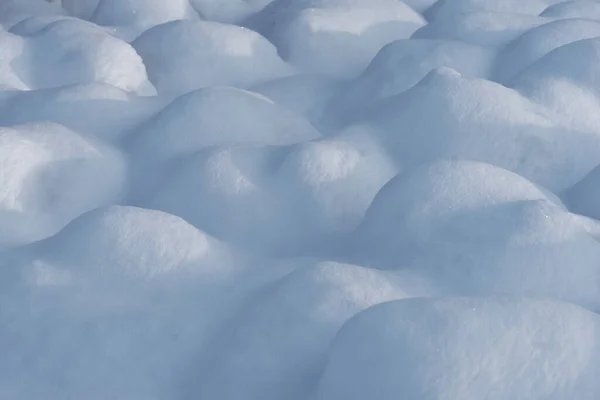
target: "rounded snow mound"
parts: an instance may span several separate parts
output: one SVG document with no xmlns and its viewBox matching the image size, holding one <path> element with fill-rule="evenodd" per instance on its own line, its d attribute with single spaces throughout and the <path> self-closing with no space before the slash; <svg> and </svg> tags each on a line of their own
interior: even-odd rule
<svg viewBox="0 0 600 400">
<path fill-rule="evenodd" d="M 92 209 L 117 201 L 123 192 L 125 180 L 125 166 L 123 158 L 117 151 L 55 123 L 39 123 L 0 129 L 0 217 L 2 221 L 0 225 L 0 246 L 22 244 L 42 239 L 55 233 L 77 216 Z"/>
<path fill-rule="evenodd" d="M 305 142 L 319 137 L 320 133 L 304 118 L 282 107 L 261 95 L 240 89 L 225 87 L 210 87 L 189 93 L 180 97 L 137 129 L 129 144 L 133 154 L 135 183 L 142 196 L 166 171 L 165 164 L 207 148 L 215 146 L 248 145 L 279 146 Z"/>
<path fill-rule="evenodd" d="M 582 18 L 596 20 L 600 20 L 600 3 L 592 0 L 576 0 L 574 1 L 568 1 L 560 2 L 549 7 L 540 15 L 543 17 L 560 19 L 577 18 Z"/>
<path fill-rule="evenodd" d="M 217 1 L 211 0 L 190 0 L 190 2 L 200 15 L 205 19 L 213 21 L 229 23 L 241 23 L 245 18 L 262 9 L 274 0 L 221 0 Z"/>
<path fill-rule="evenodd" d="M 354 77 L 361 73 L 381 48 L 392 41 L 410 37 L 416 30 L 424 25 L 425 21 L 419 14 L 403 3 L 399 1 L 394 3 L 366 5 L 354 7 L 305 8 L 283 20 L 278 20 L 271 34 L 267 36 L 276 46 L 284 59 L 306 72 L 326 74 L 335 77 L 345 78 Z"/>
<path fill-rule="evenodd" d="M 316 74 L 302 74 L 276 79 L 260 85 L 254 86 L 251 90 L 265 96 L 277 103 L 305 117 L 313 123 L 319 126 L 324 116 L 325 107 L 334 95 L 339 92 L 346 82 L 322 75 Z"/>
<path fill-rule="evenodd" d="M 543 105 L 553 113 L 553 118 L 567 128 L 579 131 L 588 132 L 592 135 L 597 135 L 600 118 L 598 111 L 600 104 L 600 92 L 597 83 L 600 79 L 600 38 L 576 41 L 558 48 L 535 62 L 511 80 L 511 86 L 536 102 Z M 588 173 L 597 162 L 586 169 Z"/>
<path fill-rule="evenodd" d="M 362 75 L 351 82 L 334 97 L 331 101 L 327 116 L 339 120 L 336 122 L 343 122 L 374 101 L 404 92 L 416 84 L 433 69 L 440 67 L 449 67 L 468 77 L 486 78 L 489 74 L 496 53 L 494 49 L 455 41 L 416 39 L 409 40 L 399 40 L 386 45 L 376 56 Z"/>
<path fill-rule="evenodd" d="M 43 15 L 41 16 L 33 16 L 25 19 L 14 25 L 10 28 L 10 32 L 19 36 L 28 37 L 36 35 L 55 22 L 68 20 L 78 24 L 86 25 L 92 29 L 99 29 L 108 33 L 109 33 L 109 30 L 105 29 L 75 18 L 63 15 Z"/>
<path fill-rule="evenodd" d="M 552 202 L 553 198 L 519 176 L 490 166 L 462 162 L 457 164 L 442 163 L 420 169 L 405 177 L 401 175 L 388 183 L 375 198 L 353 240 L 349 245 L 361 261 L 376 264 L 385 268 L 412 267 L 425 273 L 452 293 L 467 295 L 506 294 L 520 296 L 541 296 L 572 302 L 595 309 L 600 309 L 600 245 L 594 238 L 597 234 L 597 226 L 590 220 L 567 212 L 562 206 Z"/>
<path fill-rule="evenodd" d="M 158 211 L 126 206 L 110 206 L 86 213 L 69 224 L 58 234 L 40 245 L 45 254 L 41 257 L 40 262 L 58 266 L 80 280 L 108 280 L 113 284 L 119 285 L 118 279 L 145 281 L 184 273 L 208 275 L 224 274 L 231 265 L 232 255 L 226 246 L 190 225 L 179 217 Z"/>
<path fill-rule="evenodd" d="M 484 11 L 494 13 L 520 14 L 537 16 L 545 10 L 550 4 L 559 2 L 563 0 L 530 0 L 526 1 L 518 0 L 504 0 L 500 2 L 485 0 L 439 0 L 435 5 L 428 13 L 433 20 L 444 19 L 448 19 L 454 16 L 458 15 Z"/>
<path fill-rule="evenodd" d="M 552 195 L 520 176 L 489 164 L 469 161 L 442 161 L 423 166 L 400 174 L 391 180 L 378 192 L 357 232 L 357 244 L 354 248 L 360 252 L 366 251 L 371 255 L 384 254 L 390 258 L 407 259 L 409 249 L 418 242 L 434 243 L 436 235 L 444 232 L 443 227 L 454 215 L 465 215 L 483 209 L 507 203 L 525 200 L 547 199 Z"/>
<path fill-rule="evenodd" d="M 134 146 L 136 150 L 147 154 L 151 153 L 164 158 L 170 158 L 192 153 L 203 148 L 239 144 L 276 145 L 288 145 L 307 141 L 318 138 L 320 134 L 307 120 L 259 94 L 244 90 L 230 87 L 211 87 L 189 93 L 178 98 L 138 129 Z"/>
<path fill-rule="evenodd" d="M 583 19 L 567 19 L 550 22 L 532 29 L 507 46 L 500 54 L 495 66 L 495 80 L 499 82 L 508 82 L 510 79 L 542 57 L 552 51 L 560 47 L 576 41 L 585 39 L 596 38 L 600 36 L 600 22 Z"/>
<path fill-rule="evenodd" d="M 92 24 L 74 19 L 62 19 L 49 24 L 33 36 L 29 37 L 29 49 L 18 65 L 25 75 L 29 88 L 47 88 L 79 83 L 103 82 L 124 90 L 141 94 L 152 94 L 155 90 L 148 81 L 145 67 L 141 58 L 129 44 L 113 36 L 104 30 Z"/>
<path fill-rule="evenodd" d="M 477 11 L 463 14 L 459 13 L 451 15 L 446 18 L 437 18 L 414 33 L 411 39 L 440 39 L 460 41 L 477 45 L 501 48 L 527 31 L 550 20 L 532 15 L 523 15 L 508 13 L 501 13 L 485 11 Z"/>
<path fill-rule="evenodd" d="M 389 158 L 382 147 L 369 136 L 373 133 L 361 126 L 350 127 L 338 137 L 297 145 L 284 159 L 274 177 L 273 184 L 277 197 L 285 200 L 284 213 L 297 229 L 290 231 L 299 236 L 290 235 L 288 239 L 290 244 L 296 242 L 309 244 L 311 248 L 331 248 L 333 243 L 353 231 L 360 222 L 374 197 L 384 184 L 398 172 L 398 168 Z"/>
<path fill-rule="evenodd" d="M 345 321 L 357 313 L 375 304 L 391 300 L 407 298 L 407 294 L 402 288 L 407 281 L 389 276 L 382 272 L 358 266 L 328 262 L 323 262 L 299 268 L 261 293 L 219 332 L 214 343 L 210 346 L 202 369 L 196 372 L 199 398 L 257 398 L 299 399 L 306 398 L 318 381 L 319 375 L 324 366 L 330 343 Z"/>
<path fill-rule="evenodd" d="M 555 80 L 567 81 L 591 92 L 600 97 L 600 88 L 597 84 L 600 80 L 600 38 L 581 40 L 562 46 L 552 51 L 531 65 L 511 80 L 510 85 L 518 90 L 527 93 L 533 92 Z"/>
<path fill-rule="evenodd" d="M 77 132 L 89 133 L 112 142 L 116 142 L 132 129 L 155 113 L 161 101 L 154 97 L 138 97 L 113 86 L 102 83 L 86 83 L 39 90 L 11 92 L 8 102 L 0 102 L 0 119 L 7 125 L 11 125 L 42 121 L 50 121 L 58 123 Z"/>
<path fill-rule="evenodd" d="M 259 34 L 248 29 L 236 26 L 206 21 L 192 21 L 186 20 L 171 22 L 154 27 L 146 31 L 132 43 L 134 47 L 144 60 L 150 79 L 161 94 L 175 96 L 208 86 L 224 85 L 244 88 L 292 73 L 290 67 L 278 56 L 276 48 L 267 40 Z"/>
<path fill-rule="evenodd" d="M 600 370 L 600 320 L 597 315 L 573 305 L 545 300 L 490 298 L 443 298 L 439 299 L 412 299 L 389 302 L 370 308 L 352 319 L 344 326 L 334 341 L 327 366 L 320 383 L 317 398 L 325 400 L 348 400 L 370 398 L 390 400 L 404 396 L 415 399 L 466 399 L 487 398 L 491 400 L 536 400 L 577 398 L 583 400 L 591 400 L 600 396 L 600 384 L 596 378 Z"/>
<path fill-rule="evenodd" d="M 269 191 L 268 183 L 272 168 L 280 162 L 282 149 L 259 146 L 240 146 L 209 148 L 187 157 L 172 166 L 161 181 L 146 182 L 147 188 L 153 183 L 157 189 L 149 195 L 139 194 L 140 201 L 150 207 L 163 210 L 180 216 L 201 229 L 220 239 L 239 244 L 259 253 L 266 246 L 276 247 L 281 241 L 281 237 L 296 228 L 285 223 L 290 218 L 280 213 L 280 200 Z M 144 176 L 144 169 L 140 166 L 140 180 L 153 178 Z M 147 193 L 143 190 L 139 193 Z"/>
<path fill-rule="evenodd" d="M 373 105 L 366 118 L 385 131 L 384 140 L 399 160 L 407 165 L 413 165 L 438 159 L 457 158 L 490 163 L 517 173 L 552 190 L 564 189 L 578 181 L 595 166 L 600 155 L 600 137 L 596 134 L 571 130 L 554 122 L 554 116 L 548 110 L 524 97 L 516 91 L 486 80 L 466 78 L 451 69 L 445 67 L 434 70 L 413 88 L 397 96 L 393 96 Z"/>
</svg>

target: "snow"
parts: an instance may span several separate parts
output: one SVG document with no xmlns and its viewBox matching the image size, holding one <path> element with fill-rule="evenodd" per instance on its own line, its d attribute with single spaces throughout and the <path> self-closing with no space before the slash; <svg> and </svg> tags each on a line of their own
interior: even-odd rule
<svg viewBox="0 0 600 400">
<path fill-rule="evenodd" d="M 185 399 L 270 400 L 405 399 L 416 400 L 594 400 L 600 397 L 600 319 L 600 2 L 581 0 L 0 0 L 0 398 L 14 400 L 181 400 Z"/>
<path fill-rule="evenodd" d="M 491 46 L 499 48 L 504 46 L 516 39 L 522 34 L 537 26 L 551 20 L 534 15 L 493 12 L 482 10 L 473 12 L 452 14 L 447 17 L 434 19 L 428 24 L 416 31 L 412 38 L 419 39 L 440 39 L 455 40 L 477 45 Z M 495 4 L 502 4 L 500 1 Z"/>
<path fill-rule="evenodd" d="M 319 386 L 318 399 L 361 399 L 372 396 L 381 400 L 396 399 L 398 393 L 418 399 L 478 399 L 483 392 L 488 399 L 595 399 L 600 393 L 600 386 L 597 380 L 599 351 L 598 346 L 600 321 L 595 314 L 575 306 L 544 300 L 521 300 L 510 298 L 440 298 L 436 299 L 414 299 L 391 302 L 368 309 L 351 320 L 340 332 L 335 339 L 326 370 Z"/>
<path fill-rule="evenodd" d="M 567 19 L 550 22 L 530 30 L 511 43 L 500 55 L 496 65 L 497 74 L 496 79 L 501 82 L 507 81 L 512 77 L 516 75 L 534 62 L 553 50 L 570 43 L 585 39 L 595 38 L 600 36 L 600 23 L 592 21 L 577 19 Z"/>
<path fill-rule="evenodd" d="M 488 80 L 464 77 L 450 68 L 442 67 L 433 70 L 416 85 L 409 90 L 375 103 L 365 111 L 364 119 L 374 124 L 382 130 L 383 139 L 401 162 L 410 165 L 446 158 L 459 158 L 490 163 L 520 174 L 536 183 L 554 190 L 561 190 L 575 183 L 597 164 L 600 153 L 600 137 L 596 134 L 571 130 L 554 120 L 554 114 L 515 91 Z"/>
<path fill-rule="evenodd" d="M 276 24 L 271 34 L 266 37 L 271 39 L 284 59 L 308 72 L 324 74 L 340 78 L 351 78 L 361 73 L 378 51 L 386 44 L 396 40 L 410 37 L 417 29 L 424 25 L 424 19 L 413 10 L 400 1 L 385 7 L 325 8 L 309 8 L 303 9 L 283 22 Z"/>
<path fill-rule="evenodd" d="M 600 20 L 600 5 L 597 1 L 583 0 L 578 0 L 574 1 L 568 1 L 560 2 L 551 6 L 544 10 L 544 11 L 541 15 L 545 17 L 562 19 L 571 18 L 582 18 L 596 20 Z"/>
<path fill-rule="evenodd" d="M 100 0 L 90 20 L 100 25 L 111 26 L 134 26 L 142 31 L 155 26 L 171 21 L 187 19 L 198 19 L 199 17 L 190 4 L 188 0 L 178 0 L 166 2 L 158 0 Z"/>
<path fill-rule="evenodd" d="M 116 150 L 102 143 L 80 135 L 60 125 L 48 122 L 40 123 L 0 128 L 0 188 L 0 211 L 4 222 L 0 230 L 0 242 L 3 247 L 32 242 L 53 235 L 74 218 L 82 213 L 100 206 L 118 201 L 125 187 L 126 174 L 124 157 Z"/>
<path fill-rule="evenodd" d="M 133 46 L 145 63 L 150 79 L 155 85 L 160 94 L 175 96 L 208 86 L 219 85 L 226 85 L 246 88 L 276 78 L 291 74 L 292 70 L 278 55 L 275 46 L 257 33 L 242 27 L 214 22 L 179 20 L 156 26 L 146 31 L 132 43 Z"/>
</svg>

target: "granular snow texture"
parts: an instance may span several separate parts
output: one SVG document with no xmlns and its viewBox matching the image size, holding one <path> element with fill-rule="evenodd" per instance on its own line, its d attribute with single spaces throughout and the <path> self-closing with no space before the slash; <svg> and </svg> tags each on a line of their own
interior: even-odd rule
<svg viewBox="0 0 600 400">
<path fill-rule="evenodd" d="M 0 0 L 0 400 L 600 400 L 600 152 L 600 0 Z"/>
</svg>

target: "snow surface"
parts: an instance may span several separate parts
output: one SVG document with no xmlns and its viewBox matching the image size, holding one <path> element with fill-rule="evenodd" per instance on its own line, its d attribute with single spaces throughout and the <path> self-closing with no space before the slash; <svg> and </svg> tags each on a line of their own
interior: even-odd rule
<svg viewBox="0 0 600 400">
<path fill-rule="evenodd" d="M 0 0 L 0 399 L 21 400 L 283 400 L 509 400 L 595 400 L 600 398 L 600 123 L 600 0 Z"/>
</svg>

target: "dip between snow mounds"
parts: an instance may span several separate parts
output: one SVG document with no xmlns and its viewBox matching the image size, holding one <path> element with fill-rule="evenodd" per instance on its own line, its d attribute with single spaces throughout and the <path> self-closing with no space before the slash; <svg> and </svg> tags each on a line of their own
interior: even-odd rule
<svg viewBox="0 0 600 400">
<path fill-rule="evenodd" d="M 369 308 L 346 323 L 335 339 L 329 355 L 329 361 L 319 386 L 317 400 L 363 400 L 369 398 L 381 400 L 395 400 L 402 398 L 425 400 L 563 400 L 567 399 L 594 400 L 600 396 L 600 318 L 595 314 L 574 305 L 545 300 L 535 300 L 508 298 L 435 298 L 431 299 L 412 299 L 389 302 Z"/>
<path fill-rule="evenodd" d="M 216 335 L 214 343 L 209 346 L 201 368 L 194 371 L 195 389 L 194 393 L 201 398 L 238 399 L 242 398 L 303 400 L 311 397 L 327 360 L 331 342 L 344 322 L 357 313 L 375 304 L 427 293 L 418 280 L 406 274 L 393 274 L 353 265 L 330 262 L 320 262 L 298 267 L 294 272 L 267 288 L 254 299 Z"/>
<path fill-rule="evenodd" d="M 168 173 L 170 164 L 175 163 L 204 149 L 219 147 L 252 145 L 265 146 L 285 146 L 312 140 L 320 137 L 320 133 L 304 118 L 261 95 L 237 88 L 213 86 L 191 92 L 177 98 L 143 124 L 136 128 L 131 137 L 126 138 L 128 148 L 132 155 L 132 173 L 134 177 L 131 190 L 134 199 L 147 198 L 161 181 L 164 175 Z M 235 117 L 231 114 L 235 109 Z"/>
<path fill-rule="evenodd" d="M 162 280 L 179 276 L 183 276 L 192 279 L 199 277 L 209 280 L 216 280 L 227 276 L 233 266 L 235 257 L 232 251 L 229 247 L 194 227 L 179 217 L 159 211 L 127 206 L 112 206 L 101 208 L 85 213 L 70 223 L 56 235 L 35 245 L 41 261 L 57 270 L 62 270 L 76 281 L 100 282 L 108 285 L 121 286 L 126 281 L 133 286 L 139 283 L 150 282 L 160 285 Z"/>
<path fill-rule="evenodd" d="M 571 18 L 583 18 L 587 19 L 600 20 L 600 3 L 593 0 L 576 0 L 572 1 L 565 1 L 557 3 L 547 8 L 540 16 L 550 18 L 564 19 Z"/>
<path fill-rule="evenodd" d="M 193 367 L 196 357 L 214 331 L 259 287 L 279 274 L 275 268 L 263 268 L 264 262 L 248 263 L 243 254 L 198 230 L 178 217 L 158 211 L 125 206 L 110 206 L 85 213 L 52 238 L 2 254 L 0 261 L 2 268 L 0 324 L 4 327 L 0 333 L 0 347 L 2 351 L 0 385 L 3 393 L 11 393 L 16 399 L 119 398 L 177 398 L 183 378 Z"/>
<path fill-rule="evenodd" d="M 51 88 L 25 91 L 17 90 L 3 92 L 0 101 L 0 120 L 7 125 L 14 125 L 45 121 L 51 121 L 83 134 L 90 134 L 100 139 L 111 143 L 118 144 L 135 128 L 152 116 L 164 105 L 165 99 L 153 96 L 138 96 L 115 87 L 104 83 L 84 83 Z"/>
<path fill-rule="evenodd" d="M 261 253 L 314 255 L 325 251 L 331 254 L 333 245 L 350 233 L 359 224 L 376 193 L 398 170 L 368 132 L 357 127 L 348 130 L 344 136 L 282 147 L 278 146 L 243 145 L 209 148 L 182 159 L 173 167 L 152 196 L 144 199 L 145 205 L 179 215 L 204 230 L 218 237 Z"/>
</svg>

